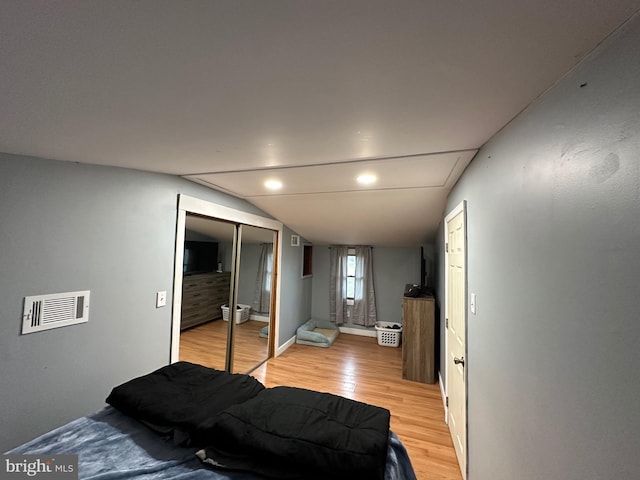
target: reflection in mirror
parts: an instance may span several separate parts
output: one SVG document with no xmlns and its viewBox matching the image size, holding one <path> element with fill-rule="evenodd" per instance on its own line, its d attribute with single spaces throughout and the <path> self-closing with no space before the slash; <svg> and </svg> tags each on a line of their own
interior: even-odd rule
<svg viewBox="0 0 640 480">
<path fill-rule="evenodd" d="M 183 269 L 183 283 L 180 328 L 181 328 L 179 354 L 180 360 L 196 363 L 220 370 L 225 370 L 226 365 L 228 330 L 228 307 L 232 276 L 231 276 L 233 241 L 235 225 L 230 223 L 188 213 L 186 220 Z"/>
<path fill-rule="evenodd" d="M 274 266 L 274 231 L 257 227 L 242 225 L 238 291 L 237 299 L 238 313 L 233 335 L 233 363 L 232 372 L 247 373 L 268 359 L 268 343 L 269 326 L 274 280 L 273 270 Z"/>
</svg>

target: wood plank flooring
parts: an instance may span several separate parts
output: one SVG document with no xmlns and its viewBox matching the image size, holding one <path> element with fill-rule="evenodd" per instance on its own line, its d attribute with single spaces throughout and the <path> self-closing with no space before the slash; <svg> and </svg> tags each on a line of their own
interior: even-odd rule
<svg viewBox="0 0 640 480">
<path fill-rule="evenodd" d="M 271 359 L 251 373 L 268 387 L 288 385 L 328 392 L 389 409 L 391 413 L 391 429 L 400 437 L 407 449 L 419 480 L 462 480 L 449 432 L 444 420 L 444 413 L 439 385 L 427 385 L 402 379 L 402 349 L 379 346 L 375 338 L 342 334 L 329 349 L 296 344 L 287 349 L 281 356 Z M 192 346 L 192 336 L 183 335 L 181 342 L 181 360 L 186 349 L 192 352 L 187 356 L 192 362 L 201 363 L 198 353 L 199 349 Z"/>
<path fill-rule="evenodd" d="M 180 360 L 201 364 L 213 368 L 224 370 L 227 340 L 228 322 L 219 319 L 182 331 L 180 337 Z M 235 336 L 237 340 L 234 348 L 233 365 L 233 371 L 239 373 L 247 373 L 266 359 L 268 350 L 267 339 L 259 336 L 260 331 L 267 323 L 249 320 L 235 326 Z"/>
</svg>

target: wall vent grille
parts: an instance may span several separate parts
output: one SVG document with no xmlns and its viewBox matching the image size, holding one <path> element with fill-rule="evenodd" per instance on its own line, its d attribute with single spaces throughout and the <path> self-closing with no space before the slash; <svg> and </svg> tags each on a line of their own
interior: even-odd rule
<svg viewBox="0 0 640 480">
<path fill-rule="evenodd" d="M 26 334 L 44 330 L 88 322 L 90 291 L 79 291 L 77 292 L 72 292 L 25 297 L 22 327 L 22 334 Z"/>
</svg>

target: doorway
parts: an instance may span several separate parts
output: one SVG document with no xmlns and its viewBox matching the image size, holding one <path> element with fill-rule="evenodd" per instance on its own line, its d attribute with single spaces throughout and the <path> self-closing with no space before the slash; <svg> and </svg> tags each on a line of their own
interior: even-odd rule
<svg viewBox="0 0 640 480">
<path fill-rule="evenodd" d="M 282 233 L 282 223 L 274 220 L 186 196 L 180 194 L 177 220 L 171 349 L 171 363 L 180 360 L 195 361 L 217 369 L 246 374 L 271 357 L 275 351 L 279 316 L 279 274 L 281 255 L 277 242 Z M 204 245 L 209 253 L 201 253 L 201 257 L 210 259 L 203 264 L 195 260 Z M 181 353 L 181 339 L 185 347 Z"/>
<path fill-rule="evenodd" d="M 445 332 L 446 392 L 447 398 L 446 419 L 451 435 L 463 478 L 466 478 L 468 453 L 467 448 L 467 412 L 466 363 L 466 323 L 467 319 L 466 304 L 466 267 L 467 263 L 466 234 L 466 202 L 462 201 L 445 219 Z"/>
</svg>

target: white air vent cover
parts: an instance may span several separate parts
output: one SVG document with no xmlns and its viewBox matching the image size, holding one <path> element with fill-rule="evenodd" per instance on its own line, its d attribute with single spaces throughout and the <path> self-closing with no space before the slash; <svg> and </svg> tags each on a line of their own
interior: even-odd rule
<svg viewBox="0 0 640 480">
<path fill-rule="evenodd" d="M 26 334 L 44 330 L 88 322 L 90 291 L 80 291 L 55 294 L 25 297 L 22 330 L 22 334 Z"/>
</svg>

